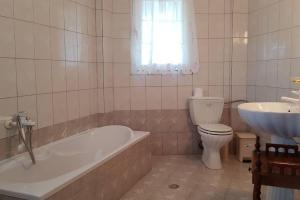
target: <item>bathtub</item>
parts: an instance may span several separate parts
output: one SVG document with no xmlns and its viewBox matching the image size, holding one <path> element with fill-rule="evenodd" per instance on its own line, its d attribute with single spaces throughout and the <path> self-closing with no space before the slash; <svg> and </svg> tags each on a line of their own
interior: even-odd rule
<svg viewBox="0 0 300 200">
<path fill-rule="evenodd" d="M 29 155 L 25 153 L 0 162 L 0 195 L 4 195 L 16 198 L 34 200 L 47 199 L 65 187 L 89 173 L 119 154 L 145 138 L 150 134 L 146 132 L 132 131 L 130 128 L 122 126 L 107 126 L 99 128 L 91 129 L 78 134 L 41 147 L 33 150 L 37 161 L 36 165 L 32 165 Z"/>
</svg>

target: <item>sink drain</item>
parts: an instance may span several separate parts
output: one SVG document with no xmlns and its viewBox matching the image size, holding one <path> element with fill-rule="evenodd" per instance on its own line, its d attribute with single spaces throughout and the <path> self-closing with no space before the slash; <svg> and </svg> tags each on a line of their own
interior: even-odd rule
<svg viewBox="0 0 300 200">
<path fill-rule="evenodd" d="M 170 184 L 168 187 L 171 189 L 178 189 L 180 186 L 177 184 Z"/>
</svg>

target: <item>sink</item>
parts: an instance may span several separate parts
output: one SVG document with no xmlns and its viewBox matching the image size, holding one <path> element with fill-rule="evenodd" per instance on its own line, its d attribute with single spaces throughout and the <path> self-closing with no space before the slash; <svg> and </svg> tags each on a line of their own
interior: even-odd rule
<svg viewBox="0 0 300 200">
<path fill-rule="evenodd" d="M 299 107 L 294 104 L 279 102 L 257 102 L 253 103 L 246 103 L 238 105 L 238 110 L 241 117 L 247 124 L 257 131 L 257 134 L 261 136 L 276 136 L 282 138 L 290 139 L 294 137 L 300 137 L 300 116 Z"/>
<path fill-rule="evenodd" d="M 241 117 L 245 122 L 255 130 L 256 134 L 263 137 L 267 137 L 271 138 L 271 143 L 296 145 L 296 142 L 292 139 L 295 137 L 300 137 L 300 115 L 299 104 L 292 103 L 274 102 L 256 102 L 254 103 L 246 103 L 238 105 L 238 110 Z M 290 189 L 274 187 L 268 187 L 266 197 L 267 200 L 294 200 L 294 191 Z"/>
</svg>

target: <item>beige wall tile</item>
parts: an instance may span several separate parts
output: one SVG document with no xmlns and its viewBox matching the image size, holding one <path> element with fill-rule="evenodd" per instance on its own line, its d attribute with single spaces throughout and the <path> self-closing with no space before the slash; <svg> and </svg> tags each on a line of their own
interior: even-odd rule
<svg viewBox="0 0 300 200">
<path fill-rule="evenodd" d="M 6 116 L 11 116 L 17 112 L 17 98 L 6 98 L 4 99 L 0 99 L 0 103 L 1 115 Z"/>
<path fill-rule="evenodd" d="M 2 0 L 0 3 L 0 15 L 10 17 L 14 16 L 13 15 L 13 0 Z"/>
<path fill-rule="evenodd" d="M 161 110 L 162 106 L 162 94 L 161 87 L 146 87 L 146 99 L 147 110 Z"/>
<path fill-rule="evenodd" d="M 68 120 L 73 120 L 79 118 L 79 96 L 78 91 L 69 91 L 71 92 L 67 92 L 67 104 L 68 116 Z"/>
<path fill-rule="evenodd" d="M 80 62 L 78 64 L 79 80 L 79 89 L 89 89 L 89 68 L 88 63 L 84 63 Z"/>
<path fill-rule="evenodd" d="M 50 0 L 50 25 L 59 28 L 64 28 L 64 1 L 62 0 Z"/>
<path fill-rule="evenodd" d="M 131 87 L 131 110 L 145 110 L 146 108 L 146 88 L 144 87 Z"/>
<path fill-rule="evenodd" d="M 38 59 L 50 59 L 51 57 L 50 38 L 50 30 L 48 27 L 40 25 L 35 25 L 34 28 L 34 42 L 35 58 Z"/>
<path fill-rule="evenodd" d="M 44 127 L 51 126 L 53 123 L 53 105 L 52 94 L 40 94 L 42 95 L 37 95 L 37 106 L 38 124 L 38 128 L 42 128 Z"/>
<path fill-rule="evenodd" d="M 66 72 L 67 86 L 67 90 L 69 91 L 74 90 L 78 90 L 79 86 L 78 79 L 79 79 L 78 68 L 78 63 L 76 62 L 66 62 Z"/>
<path fill-rule="evenodd" d="M 113 11 L 117 13 L 130 13 L 131 9 L 131 2 L 132 4 L 131 0 L 113 0 Z"/>
<path fill-rule="evenodd" d="M 32 120 L 36 122 L 37 120 L 37 96 L 35 95 L 31 96 L 27 96 L 19 97 L 18 100 L 18 111 L 25 111 L 31 119 Z"/>
<path fill-rule="evenodd" d="M 65 0 L 64 3 L 64 13 L 65 25 L 65 29 L 72 31 L 76 31 L 77 29 L 77 7 L 76 3 L 69 0 Z"/>
<path fill-rule="evenodd" d="M 66 71 L 65 62 L 63 61 L 55 61 L 53 62 L 52 63 L 52 76 L 53 92 L 55 92 L 66 91 Z"/>
<path fill-rule="evenodd" d="M 64 60 L 65 58 L 65 36 L 64 31 L 57 29 L 51 28 L 50 33 L 51 31 L 51 51 L 52 59 L 55 60 Z"/>
<path fill-rule="evenodd" d="M 90 99 L 89 90 L 80 90 L 79 93 L 79 111 L 80 117 L 85 117 L 89 115 L 90 113 Z"/>
<path fill-rule="evenodd" d="M 0 98 L 15 97 L 17 96 L 17 86 L 16 71 L 15 60 L 13 59 L 4 58 L 0 58 L 0 72 L 1 70 L 0 77 Z"/>
<path fill-rule="evenodd" d="M 104 105 L 105 107 L 104 98 L 104 89 L 98 89 L 98 113 L 104 113 L 105 111 Z"/>
<path fill-rule="evenodd" d="M 83 33 L 87 33 L 88 29 L 87 25 L 88 23 L 88 12 L 87 7 L 83 6 L 82 6 L 78 4 L 77 7 L 77 32 Z"/>
<path fill-rule="evenodd" d="M 66 60 L 71 61 L 77 61 L 78 59 L 77 55 L 78 51 L 78 47 L 77 34 L 74 32 L 69 31 L 65 31 L 65 43 L 66 53 L 65 51 L 66 56 Z"/>
<path fill-rule="evenodd" d="M 162 87 L 162 109 L 171 109 L 176 110 L 178 106 L 177 105 L 177 87 Z"/>
<path fill-rule="evenodd" d="M 116 87 L 129 87 L 130 85 L 130 67 L 132 67 L 128 64 L 125 64 L 115 63 L 113 67 L 113 71 L 114 85 Z"/>
<path fill-rule="evenodd" d="M 114 88 L 114 109 L 117 110 L 130 110 L 130 88 L 126 87 L 127 88 Z"/>
<path fill-rule="evenodd" d="M 16 57 L 19 58 L 34 58 L 34 41 L 33 24 L 31 23 L 16 21 L 15 24 L 15 32 L 16 52 Z"/>
<path fill-rule="evenodd" d="M 54 93 L 53 96 L 53 114 L 54 124 L 57 124 L 62 123 L 66 121 L 68 116 L 67 109 L 67 97 L 66 92 L 61 92 L 63 93 Z"/>
<path fill-rule="evenodd" d="M 35 68 L 36 76 L 35 74 L 36 79 L 36 83 L 37 91 L 38 94 L 45 93 L 51 93 L 52 91 L 52 70 L 51 61 L 47 60 L 35 60 Z"/>
<path fill-rule="evenodd" d="M 19 19 L 30 21 L 33 21 L 33 0 L 14 0 L 14 16 Z"/>
<path fill-rule="evenodd" d="M 98 94 L 98 90 L 96 89 L 91 89 L 89 90 L 90 98 L 89 96 L 90 104 L 90 115 L 96 114 L 99 113 L 98 104 L 99 103 L 98 99 L 99 95 Z"/>
<path fill-rule="evenodd" d="M 50 0 L 33 0 L 34 18 L 34 20 L 35 22 L 40 24 L 49 25 L 50 21 Z"/>
<path fill-rule="evenodd" d="M 17 74 L 17 78 L 18 96 L 20 96 L 36 94 L 36 90 L 35 71 L 35 67 L 34 62 L 33 60 L 17 59 L 16 62 Z"/>
<path fill-rule="evenodd" d="M 0 56 L 3 57 L 14 57 L 15 55 L 15 42 L 14 35 L 15 33 L 14 28 L 14 24 L 13 20 L 7 18 L 1 17 L 0 18 L 0 30 L 1 28 L 0 37 Z"/>
<path fill-rule="evenodd" d="M 113 106 L 114 98 L 113 88 L 104 88 L 104 112 L 106 113 L 110 112 L 114 110 L 114 104 Z"/>
</svg>

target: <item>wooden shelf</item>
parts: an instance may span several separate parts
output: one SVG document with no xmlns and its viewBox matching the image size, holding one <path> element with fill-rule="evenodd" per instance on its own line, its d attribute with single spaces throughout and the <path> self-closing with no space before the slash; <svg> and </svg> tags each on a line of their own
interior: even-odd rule
<svg viewBox="0 0 300 200">
<path fill-rule="evenodd" d="M 271 144 L 270 143 L 266 144 L 266 151 L 260 151 L 259 137 L 257 137 L 256 144 L 256 149 L 253 154 L 252 167 L 252 180 L 254 185 L 253 196 L 253 200 L 261 200 L 260 196 L 261 194 L 261 185 L 280 187 L 295 189 L 300 189 L 300 155 L 298 151 L 298 146 L 291 145 Z"/>
</svg>

